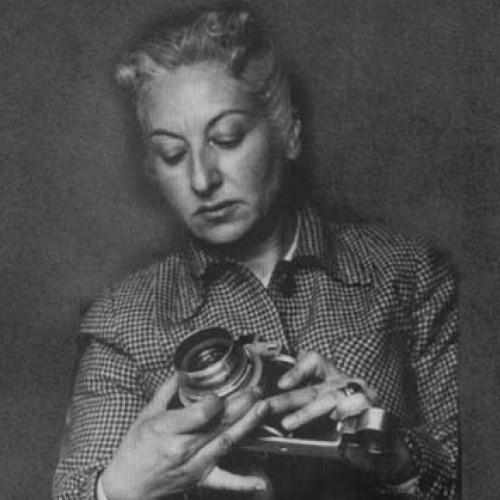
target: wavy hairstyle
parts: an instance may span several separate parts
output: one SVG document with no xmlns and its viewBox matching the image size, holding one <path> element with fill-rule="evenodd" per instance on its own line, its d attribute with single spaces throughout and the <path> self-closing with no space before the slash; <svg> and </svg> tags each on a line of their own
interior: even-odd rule
<svg viewBox="0 0 500 500">
<path fill-rule="evenodd" d="M 116 79 L 121 86 L 131 90 L 135 96 L 138 110 L 144 92 L 145 84 L 157 75 L 184 65 L 206 62 L 211 62 L 222 65 L 230 75 L 242 83 L 249 95 L 265 114 L 273 128 L 285 138 L 293 123 L 293 109 L 291 99 L 290 83 L 282 65 L 275 46 L 247 2 L 231 1 L 218 3 L 210 6 L 189 11 L 157 24 L 145 34 L 125 57 L 119 65 L 116 72 Z"/>
</svg>

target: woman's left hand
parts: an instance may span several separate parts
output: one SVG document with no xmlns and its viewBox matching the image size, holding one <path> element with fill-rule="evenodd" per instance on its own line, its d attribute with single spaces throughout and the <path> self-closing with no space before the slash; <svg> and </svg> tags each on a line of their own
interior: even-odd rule
<svg viewBox="0 0 500 500">
<path fill-rule="evenodd" d="M 332 420 L 341 421 L 358 415 L 376 404 L 378 394 L 361 379 L 349 377 L 341 372 L 326 358 L 315 352 L 304 352 L 299 355 L 296 365 L 282 376 L 278 383 L 279 388 L 286 391 L 268 399 L 273 414 L 286 414 L 282 421 L 283 428 L 291 431 L 324 415 L 329 415 Z M 410 456 L 402 440 L 395 438 L 392 450 L 382 456 L 373 456 L 359 448 L 347 449 L 343 458 L 356 467 L 372 474 L 381 481 L 402 482 L 411 477 L 412 467 Z M 352 393 L 346 389 L 354 383 L 360 390 Z"/>
<path fill-rule="evenodd" d="M 287 414 L 282 421 L 282 425 L 288 430 L 293 430 L 323 415 L 329 415 L 333 420 L 342 421 L 349 417 L 358 415 L 363 411 L 373 406 L 377 398 L 375 391 L 369 388 L 362 379 L 348 377 L 337 369 L 331 362 L 321 355 L 315 352 L 302 352 L 293 368 L 284 374 L 278 382 L 278 388 L 287 391 L 269 399 L 273 413 Z M 355 383 L 361 390 L 347 397 L 345 389 L 350 383 Z M 303 386 L 297 389 L 291 390 L 298 386 Z"/>
</svg>

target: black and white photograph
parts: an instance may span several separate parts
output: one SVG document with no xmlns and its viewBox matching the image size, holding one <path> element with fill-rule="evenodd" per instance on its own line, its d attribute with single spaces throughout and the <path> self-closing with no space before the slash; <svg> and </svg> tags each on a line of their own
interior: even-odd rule
<svg viewBox="0 0 500 500">
<path fill-rule="evenodd" d="M 500 264 L 500 14 L 495 2 L 360 0 L 0 0 L 1 65 L 0 262 L 0 499 L 11 500 L 256 500 L 497 499 L 500 486 L 500 432 L 498 428 L 500 361 L 497 280 Z"/>
</svg>

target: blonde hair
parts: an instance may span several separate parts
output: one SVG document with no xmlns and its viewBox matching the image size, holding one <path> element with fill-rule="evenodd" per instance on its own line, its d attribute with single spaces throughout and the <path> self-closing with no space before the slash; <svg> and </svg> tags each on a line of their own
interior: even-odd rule
<svg viewBox="0 0 500 500">
<path fill-rule="evenodd" d="M 283 68 L 276 48 L 257 20 L 256 16 L 246 2 L 231 1 L 219 3 L 211 8 L 202 8 L 182 14 L 153 26 L 124 58 L 117 68 L 116 79 L 121 86 L 132 91 L 138 104 L 140 104 L 145 84 L 160 74 L 180 66 L 204 62 L 211 62 L 222 65 L 231 76 L 243 83 L 249 95 L 264 112 L 272 126 L 285 138 L 293 123 L 293 110 L 291 99 L 290 82 Z"/>
</svg>

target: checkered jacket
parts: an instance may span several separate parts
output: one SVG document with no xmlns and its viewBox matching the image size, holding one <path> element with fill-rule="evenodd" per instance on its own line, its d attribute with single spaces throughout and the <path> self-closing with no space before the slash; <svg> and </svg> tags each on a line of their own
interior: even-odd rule
<svg viewBox="0 0 500 500">
<path fill-rule="evenodd" d="M 336 367 L 350 376 L 363 378 L 378 394 L 382 407 L 399 417 L 419 472 L 417 487 L 403 494 L 371 483 L 363 476 L 339 463 L 306 461 L 272 457 L 266 462 L 271 469 L 286 469 L 277 480 L 283 498 L 376 498 L 387 495 L 431 499 L 458 497 L 457 362 L 457 291 L 452 274 L 443 260 L 420 241 L 406 239 L 376 225 L 340 226 L 326 222 L 309 206 L 301 211 L 299 244 L 291 262 L 279 261 L 267 290 L 242 264 L 211 255 L 190 241 L 183 249 L 107 290 L 93 305 L 81 324 L 81 335 L 89 342 L 77 374 L 72 402 L 68 449 L 58 466 L 54 480 L 53 499 L 94 499 L 96 479 L 110 459 L 130 425 L 161 383 L 172 374 L 174 352 L 181 341 L 193 331 L 210 326 L 225 327 L 237 337 L 248 334 L 259 335 L 262 339 L 280 341 L 285 352 L 295 356 L 301 349 L 317 351 L 330 359 Z"/>
</svg>

